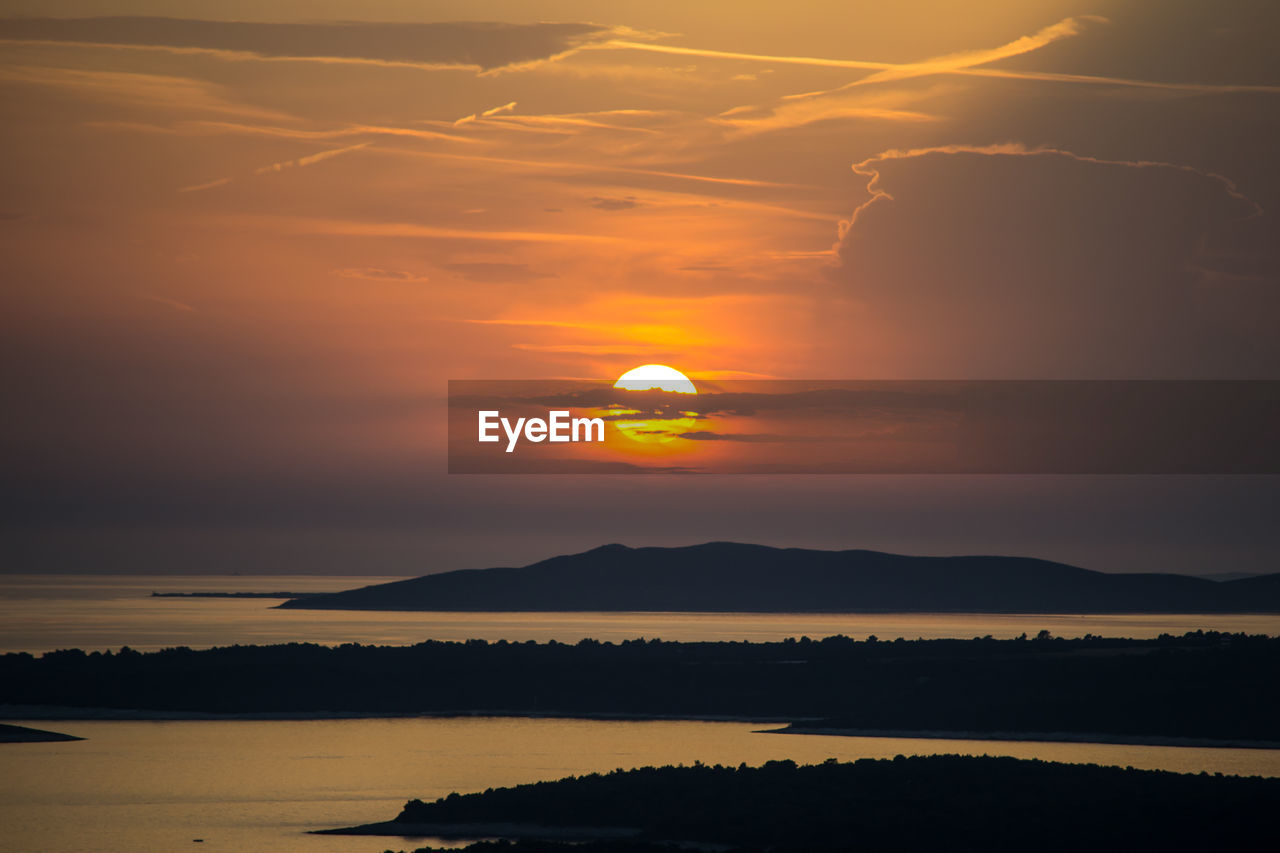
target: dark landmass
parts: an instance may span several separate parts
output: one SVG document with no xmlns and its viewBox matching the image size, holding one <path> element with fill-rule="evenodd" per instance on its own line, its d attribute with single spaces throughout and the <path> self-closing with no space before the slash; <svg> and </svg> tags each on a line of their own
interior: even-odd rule
<svg viewBox="0 0 1280 853">
<path fill-rule="evenodd" d="M 283 602 L 281 608 L 430 611 L 685 611 L 708 612 L 905 612 L 1166 613 L 1280 612 L 1280 573 L 1221 582 L 1176 574 L 1109 574 L 1038 559 L 993 556 L 915 557 L 861 550 L 823 551 L 717 542 L 678 548 L 605 546 L 579 554 L 552 558 L 525 567 L 454 571 Z"/>
<path fill-rule="evenodd" d="M 330 593 L 307 592 L 303 593 L 293 592 L 197 592 L 152 592 L 150 597 L 169 598 L 261 598 L 284 599 L 300 599 L 318 595 L 325 595 Z"/>
<path fill-rule="evenodd" d="M 845 637 L 765 643 L 677 643 L 637 640 L 616 644 L 585 640 L 578 643 L 428 642 L 409 647 L 287 645 L 86 654 L 78 650 L 0 656 L 0 705 L 244 714 L 501 714 L 564 716 L 740 717 L 795 722 L 826 728 L 931 732 L 1048 733 L 1129 739 L 1182 738 L 1223 741 L 1280 741 L 1280 638 L 1200 632 L 1142 640 L 1100 638 L 1056 639 L 1043 634 L 1033 639 L 855 641 Z"/>
<path fill-rule="evenodd" d="M 991 757 L 937 756 L 802 765 L 776 760 L 757 768 L 701 765 L 624 770 L 447 797 L 429 803 L 411 799 L 393 822 L 352 828 L 345 832 L 393 835 L 431 834 L 448 825 L 537 824 L 554 831 L 569 827 L 577 834 L 592 826 L 633 832 L 634 840 L 607 842 L 590 849 L 601 851 L 650 851 L 672 842 L 696 842 L 738 851 L 809 852 L 887 850 L 1244 850 L 1274 836 L 1280 799 L 1280 779 L 1187 774 Z M 585 848 L 522 842 L 516 845 L 475 844 L 468 851 L 579 851 Z"/>
<path fill-rule="evenodd" d="M 76 736 L 8 724 L 0 724 L 0 743 L 52 742 L 77 741 L 84 739 Z"/>
<path fill-rule="evenodd" d="M 1248 572 L 1211 572 L 1192 575 L 1192 576 L 1219 582 L 1228 581 L 1264 576 L 1268 573 Z"/>
</svg>

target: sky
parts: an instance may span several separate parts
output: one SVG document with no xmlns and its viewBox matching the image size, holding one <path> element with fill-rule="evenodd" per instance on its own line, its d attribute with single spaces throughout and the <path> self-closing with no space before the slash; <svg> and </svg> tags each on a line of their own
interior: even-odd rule
<svg viewBox="0 0 1280 853">
<path fill-rule="evenodd" d="M 0 243 L 6 268 L 0 301 L 4 418 L 0 425 L 0 572 L 312 572 L 406 574 L 531 561 L 600 544 L 666 545 L 725 539 L 797 546 L 1040 556 L 1109 571 L 1274 571 L 1280 552 L 1276 477 L 948 476 L 474 476 L 446 474 L 448 379 L 612 379 L 640 363 L 667 363 L 699 379 L 1280 379 L 1280 164 L 1280 10 L 1271 2 L 1156 0 L 1041 2 L 484 2 L 141 2 L 66 0 L 58 4 L 0 1 Z"/>
</svg>

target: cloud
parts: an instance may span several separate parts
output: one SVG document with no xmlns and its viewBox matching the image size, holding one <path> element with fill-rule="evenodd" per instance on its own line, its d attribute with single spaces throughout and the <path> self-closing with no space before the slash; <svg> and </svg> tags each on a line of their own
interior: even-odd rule
<svg viewBox="0 0 1280 853">
<path fill-rule="evenodd" d="M 519 115 L 507 114 L 516 106 L 515 101 L 479 114 L 473 114 L 452 122 L 451 127 L 465 126 L 469 130 L 495 130 L 540 133 L 569 134 L 586 130 L 600 130 L 647 134 L 656 134 L 660 131 L 649 127 L 620 123 L 627 121 L 644 121 L 668 118 L 674 115 L 674 111 L 665 111 L 626 109 L 554 114 Z M 611 121 L 600 121 L 604 117 Z"/>
<path fill-rule="evenodd" d="M 226 219 L 229 224 L 240 226 L 251 226 L 287 234 L 420 239 L 463 240 L 504 243 L 559 244 L 580 244 L 614 246 L 642 242 L 621 236 L 564 232 L 468 229 L 408 222 L 378 221 L 294 216 L 246 215 Z"/>
<path fill-rule="evenodd" d="M 348 153 L 359 150 L 370 144 L 366 142 L 340 148 L 328 150 L 290 160 L 273 163 L 255 170 L 253 174 L 258 175 L 283 171 L 287 169 L 298 168 L 310 165 Z"/>
<path fill-rule="evenodd" d="M 258 168 L 253 171 L 252 175 L 265 175 L 308 166 L 348 153 L 364 148 L 371 143 L 365 142 L 354 145 L 319 152 L 294 159 L 272 163 Z M 231 183 L 233 179 L 228 176 L 202 183 L 181 187 L 178 191 L 184 193 L 198 192 L 219 187 Z"/>
<path fill-rule="evenodd" d="M 517 105 L 517 101 L 511 101 L 509 102 L 483 111 L 480 115 L 484 117 L 488 117 L 507 112 L 511 112 Z"/>
<path fill-rule="evenodd" d="M 656 346 L 616 344 L 548 344 L 512 343 L 510 348 L 533 352 L 556 354 L 587 355 L 599 357 L 610 356 L 623 357 L 642 356 L 651 358 L 663 355 L 670 355 L 670 351 Z"/>
<path fill-rule="evenodd" d="M 777 64 L 871 71 L 875 73 L 852 83 L 848 87 L 933 75 L 950 75 L 1047 82 L 1161 89 L 1192 94 L 1257 92 L 1280 93 L 1280 85 L 1209 84 L 1152 80 L 1133 77 L 1051 72 L 1005 68 L 984 68 L 979 65 L 1026 54 L 1081 33 L 1088 23 L 1103 23 L 1106 19 L 1096 16 L 1080 16 L 1064 19 L 1037 32 L 995 48 L 960 52 L 915 63 L 896 63 L 855 59 L 839 59 L 805 56 L 791 56 L 725 51 L 614 39 L 589 45 L 593 49 L 631 50 L 676 55 Z M 809 97 L 828 95 L 837 90 L 826 90 L 794 96 Z"/>
<path fill-rule="evenodd" d="M 180 187 L 178 191 L 183 193 L 198 192 L 226 185 L 231 182 L 232 178 L 223 177 L 206 182 L 197 184 Z"/>
<path fill-rule="evenodd" d="M 680 439 L 696 441 L 719 441 L 749 443 L 789 443 L 798 442 L 803 443 L 851 440 L 848 436 L 817 437 L 800 435 L 791 435 L 767 433 L 719 433 L 711 431 L 690 431 L 677 434 Z"/>
<path fill-rule="evenodd" d="M 629 196 L 625 198 L 616 198 L 595 196 L 591 198 L 590 202 L 592 207 L 597 209 L 610 211 L 627 210 L 637 207 L 639 203 L 635 200 L 634 196 Z"/>
<path fill-rule="evenodd" d="M 221 87 L 208 82 L 184 77 L 125 72 L 34 66 L 12 66 L 0 66 L 0 81 L 62 88 L 79 96 L 123 105 L 173 111 L 178 113 L 207 112 L 226 114 L 244 118 L 279 120 L 287 118 L 285 114 L 272 110 L 235 103 L 227 97 Z"/>
<path fill-rule="evenodd" d="M 352 62 L 436 68 L 467 68 L 485 71 L 558 58 L 618 31 L 590 23 L 545 23 L 523 24 L 467 22 L 349 22 L 277 23 L 242 21 L 215 21 L 153 17 L 106 17 L 98 18 L 12 18 L 0 20 L 0 39 L 28 42 L 70 43 L 213 53 L 221 58 L 332 62 Z"/>
<path fill-rule="evenodd" d="M 1140 169 L 1170 170 L 1194 175 L 1218 183 L 1225 194 L 1243 203 L 1248 209 L 1247 217 L 1262 216 L 1263 210 L 1257 203 L 1243 194 L 1234 181 L 1220 174 L 1197 169 L 1191 166 L 1148 160 L 1113 160 L 1081 155 L 1069 151 L 1046 147 L 1031 149 L 1020 143 L 1011 142 L 981 146 L 967 145 L 950 145 L 913 149 L 893 149 L 885 151 L 852 166 L 853 173 L 868 177 L 867 190 L 872 195 L 868 201 L 855 210 L 852 219 L 871 204 L 883 200 L 890 200 L 894 198 L 880 187 L 880 169 L 882 164 L 896 160 L 905 160 L 933 155 L 977 155 L 987 157 L 1059 157 L 1083 163 L 1104 166 L 1116 166 Z M 849 222 L 841 223 L 841 230 L 848 228 Z"/>
<path fill-rule="evenodd" d="M 413 283 L 429 281 L 428 277 L 423 275 L 404 270 L 372 267 L 362 268 L 342 268 L 333 270 L 334 274 L 341 277 L 377 281 Z"/>
<path fill-rule="evenodd" d="M 458 119 L 453 122 L 454 127 L 477 121 L 476 120 L 481 117 L 488 117 L 511 111 L 517 106 L 517 102 L 512 101 L 505 104 L 488 109 L 476 114 L 472 114 Z"/>
<path fill-rule="evenodd" d="M 1064 19 L 1035 33 L 993 48 L 962 51 L 913 63 L 870 63 L 880 69 L 871 74 L 836 88 L 788 95 L 768 106 L 739 106 L 722 112 L 712 121 L 731 127 L 740 134 L 777 131 L 828 120 L 855 119 L 909 123 L 934 122 L 941 120 L 938 115 L 905 108 L 910 104 L 937 94 L 937 90 L 913 91 L 879 88 L 873 92 L 852 91 L 860 87 L 935 75 L 957 73 L 998 60 L 1018 56 L 1038 50 L 1051 43 L 1078 35 L 1086 22 L 1099 22 L 1105 19 L 1087 17 Z M 859 62 L 849 67 L 864 69 L 868 64 Z"/>
<path fill-rule="evenodd" d="M 1253 318 L 1276 315 L 1280 286 L 1274 278 L 1249 288 L 1209 287 L 1203 272 L 1228 245 L 1236 257 L 1274 258 L 1275 224 L 1226 177 L 1179 164 L 1094 158 L 1066 151 L 1007 144 L 888 151 L 853 165 L 854 172 L 867 178 L 870 196 L 840 228 L 839 265 L 830 275 L 849 284 L 848 296 L 858 304 L 862 334 L 918 375 L 1050 378 L 1202 378 L 1269 373 L 1280 353 L 1274 339 Z"/>
<path fill-rule="evenodd" d="M 770 107 L 737 107 L 722 113 L 712 119 L 715 123 L 728 126 L 741 133 L 756 133 L 789 129 L 823 121 L 849 119 L 902 123 L 930 123 L 942 121 L 940 116 L 916 110 L 904 109 L 909 104 L 937 94 L 934 90 L 910 93 L 896 90 L 879 92 L 875 94 L 837 95 L 801 100 L 783 100 Z"/>
<path fill-rule="evenodd" d="M 402 156 L 465 161 L 526 169 L 531 171 L 607 173 L 666 178 L 683 181 L 745 187 L 803 189 L 815 189 L 807 185 L 745 178 L 716 176 L 634 167 L 618 164 L 603 164 L 586 162 L 537 160 L 479 155 L 460 154 L 436 151 L 397 150 L 389 152 Z"/>
<path fill-rule="evenodd" d="M 495 262 L 458 262 L 441 265 L 446 269 L 469 281 L 490 283 L 494 282 L 525 281 L 549 277 L 545 274 L 535 271 L 525 264 L 521 263 Z"/>
<path fill-rule="evenodd" d="M 247 124 L 223 121 L 191 120 L 162 125 L 123 121 L 101 121 L 87 122 L 89 126 L 105 129 L 183 136 L 239 135 L 302 140 L 325 140 L 364 136 L 389 136 L 415 140 L 472 143 L 477 141 L 466 136 L 410 127 L 356 124 L 330 129 L 310 129 Z"/>
<path fill-rule="evenodd" d="M 848 85 L 852 87 L 922 76 L 966 71 L 974 67 L 1036 51 L 1054 42 L 1079 35 L 1087 24 L 1107 23 L 1106 19 L 1098 16 L 1083 16 L 1066 18 L 1029 35 L 993 48 L 961 51 L 915 63 L 905 64 L 883 70 Z"/>
</svg>

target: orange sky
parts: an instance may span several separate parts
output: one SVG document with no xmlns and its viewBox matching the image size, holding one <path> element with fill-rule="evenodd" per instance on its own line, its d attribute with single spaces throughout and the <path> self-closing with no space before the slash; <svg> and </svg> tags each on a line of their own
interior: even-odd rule
<svg viewBox="0 0 1280 853">
<path fill-rule="evenodd" d="M 1280 72 L 1274 49 L 1280 16 L 1271 2 L 740 2 L 188 2 L 67 1 L 50 21 L 45 3 L 0 2 L 0 85 L 6 133 L 0 143 L 6 373 L 18 416 L 3 428 L 16 493 L 34 498 L 17 525 L 15 560 L 58 563 L 38 530 L 78 523 L 85 541 L 206 523 L 205 497 L 224 509 L 245 491 L 278 489 L 271 514 L 303 528 L 370 528 L 336 510 L 293 516 L 281 508 L 316 486 L 376 497 L 352 516 L 384 518 L 402 476 L 441 496 L 464 487 L 443 478 L 444 384 L 448 378 L 609 378 L 645 361 L 672 364 L 696 376 L 814 378 L 1276 378 L 1278 344 Z M 1001 545 L 1004 529 L 993 519 L 980 541 L 928 540 L 915 549 Z M 420 541 L 377 563 L 381 570 L 433 559 Z M 740 497 L 733 523 L 752 530 L 767 497 Z M 137 506 L 121 519 L 105 508 L 124 482 Z M 225 511 L 231 527 L 256 529 L 260 516 Z M 200 493 L 180 525 L 165 513 Z M 460 537 L 446 554 L 470 553 Z M 804 538 L 785 524 L 776 537 Z"/>
</svg>

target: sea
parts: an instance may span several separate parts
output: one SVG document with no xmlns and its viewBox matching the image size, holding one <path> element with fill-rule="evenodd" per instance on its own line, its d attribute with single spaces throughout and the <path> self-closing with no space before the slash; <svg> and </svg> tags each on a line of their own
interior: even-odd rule
<svg viewBox="0 0 1280 853">
<path fill-rule="evenodd" d="M 1054 636 L 1079 637 L 1088 634 L 1142 638 L 1198 630 L 1280 635 L 1280 614 L 1107 614 L 1099 615 L 947 613 L 807 614 L 595 612 L 566 613 L 388 612 L 277 610 L 280 599 L 151 597 L 153 592 L 318 592 L 335 591 L 404 578 L 295 575 L 0 575 L 0 653 L 18 651 L 36 653 L 65 648 L 104 650 L 127 646 L 140 652 L 178 646 L 197 647 L 294 642 L 406 645 L 429 640 L 499 639 L 574 642 L 588 637 L 613 642 L 639 638 L 678 641 L 770 641 L 806 636 L 814 639 L 841 634 L 860 640 L 872 635 L 882 639 L 1009 637 L 1049 630 Z"/>
<path fill-rule="evenodd" d="M 645 765 L 758 762 L 786 758 L 801 762 L 932 754 L 1000 755 L 1189 772 L 1280 776 L 1280 750 L 774 734 L 770 721 L 608 720 L 505 717 L 385 719 L 116 721 L 100 720 L 5 720 L 83 737 L 83 741 L 0 745 L 0 850 L 4 853 L 160 853 L 164 851 L 272 851 L 276 853 L 372 853 L 465 843 L 458 840 L 313 835 L 313 830 L 393 819 L 406 800 Z M 1047 630 L 1057 636 L 1099 635 L 1145 637 L 1200 629 L 1280 635 L 1280 615 L 1032 615 L 944 614 L 366 613 L 272 609 L 277 599 L 155 598 L 151 592 L 298 592 L 340 590 L 392 578 L 313 576 L 144 576 L 0 575 L 0 651 L 189 647 L 282 642 L 407 644 L 427 640 L 496 639 L 574 642 L 579 639 L 760 640 L 840 634 L 857 638 L 1013 636 Z"/>
</svg>

